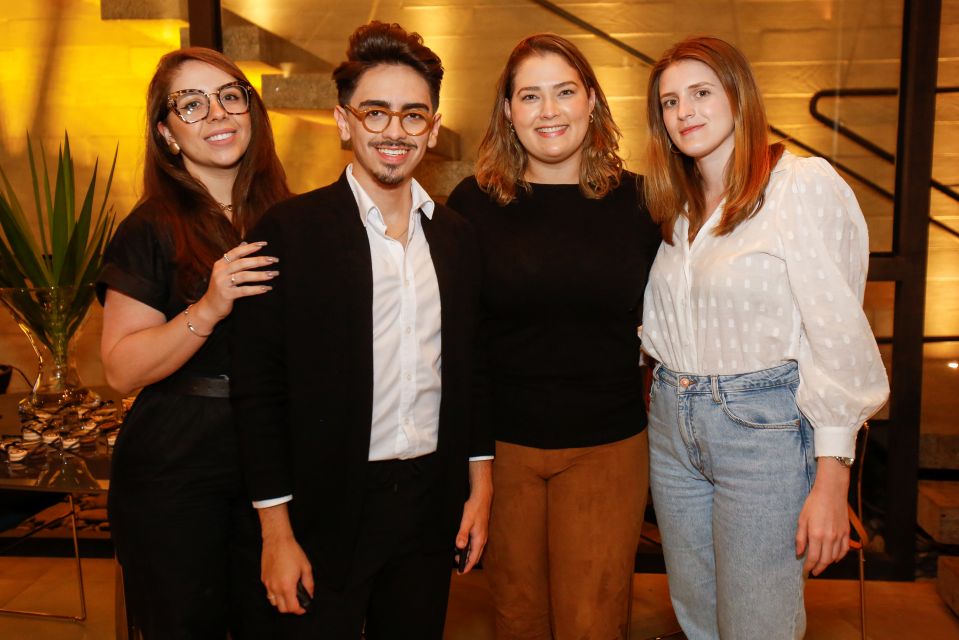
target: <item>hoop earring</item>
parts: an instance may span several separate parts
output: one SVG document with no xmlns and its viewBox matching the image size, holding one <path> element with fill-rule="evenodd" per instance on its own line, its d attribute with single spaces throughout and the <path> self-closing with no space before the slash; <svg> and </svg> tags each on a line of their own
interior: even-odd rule
<svg viewBox="0 0 959 640">
<path fill-rule="evenodd" d="M 594 116 L 593 112 L 590 112 L 589 117 L 588 119 L 590 123 L 593 123 L 594 121 Z"/>
<path fill-rule="evenodd" d="M 171 154 L 175 156 L 179 155 L 181 151 L 181 148 L 175 140 L 171 139 L 168 143 L 168 149 Z"/>
<path fill-rule="evenodd" d="M 678 155 L 682 155 L 682 152 L 676 147 L 675 146 L 673 142 L 670 137 L 669 142 L 669 149 L 673 154 Z"/>
</svg>

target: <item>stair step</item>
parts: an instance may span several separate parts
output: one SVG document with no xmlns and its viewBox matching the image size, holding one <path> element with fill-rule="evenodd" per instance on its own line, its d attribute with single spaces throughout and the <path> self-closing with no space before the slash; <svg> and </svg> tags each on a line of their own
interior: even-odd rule
<svg viewBox="0 0 959 640">
<path fill-rule="evenodd" d="M 331 71 L 333 66 L 308 51 L 277 35 L 264 29 L 232 12 L 223 9 L 223 48 L 226 56 L 237 62 L 260 62 L 276 68 L 281 68 L 288 72 Z M 189 46 L 189 28 L 183 28 L 181 32 L 181 47 Z"/>
<path fill-rule="evenodd" d="M 263 74 L 262 79 L 262 96 L 265 106 L 269 109 L 302 109 L 331 110 L 337 105 L 337 95 L 335 86 L 329 72 L 326 73 L 301 73 L 285 75 L 273 74 Z"/>
<path fill-rule="evenodd" d="M 233 60 L 239 62 L 259 62 L 287 72 L 316 71 L 331 71 L 333 66 L 308 51 L 224 8 L 222 12 L 223 44 L 224 53 Z M 101 0 L 101 18 L 105 20 L 120 19 L 171 19 L 188 20 L 188 0 Z M 181 47 L 190 46 L 189 28 L 185 26 L 181 31 Z"/>
<path fill-rule="evenodd" d="M 101 0 L 101 19 L 106 20 L 139 19 L 174 19 L 187 20 L 188 12 L 188 0 Z"/>
<path fill-rule="evenodd" d="M 940 556 L 938 560 L 937 579 L 937 590 L 940 596 L 945 603 L 955 614 L 959 615 L 959 557 L 949 556 Z"/>
<path fill-rule="evenodd" d="M 917 512 L 917 522 L 921 528 L 937 542 L 943 544 L 959 544 L 959 482 L 939 481 L 920 481 L 919 486 Z"/>
</svg>

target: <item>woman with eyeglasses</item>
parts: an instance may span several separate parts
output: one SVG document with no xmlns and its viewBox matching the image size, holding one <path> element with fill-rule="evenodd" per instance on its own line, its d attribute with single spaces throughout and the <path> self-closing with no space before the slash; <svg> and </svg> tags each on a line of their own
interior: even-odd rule
<svg viewBox="0 0 959 640">
<path fill-rule="evenodd" d="M 662 537 L 671 598 L 681 626 L 688 638 L 790 640 L 804 636 L 806 619 L 803 601 L 805 578 L 840 560 L 848 551 L 847 497 L 858 429 L 886 400 L 889 388 L 881 357 L 862 306 L 869 256 L 867 226 L 853 192 L 825 159 L 794 157 L 780 142 L 770 143 L 762 99 L 748 61 L 738 49 L 718 38 L 698 37 L 681 41 L 666 51 L 650 72 L 646 114 L 650 129 L 646 189 L 649 208 L 665 237 L 652 269 L 645 301 L 643 346 L 660 364 L 655 368 L 649 419 L 652 496 Z"/>
<path fill-rule="evenodd" d="M 276 154 L 270 124 L 263 104 L 239 68 L 221 54 L 208 49 L 190 48 L 169 53 L 161 59 L 148 89 L 146 150 L 143 191 L 139 203 L 121 224 L 107 250 L 97 292 L 104 307 L 101 353 L 107 382 L 122 393 L 143 387 L 125 421 L 113 457 L 109 509 L 111 531 L 123 572 L 128 616 L 145 638 L 248 638 L 268 637 L 271 612 L 258 577 L 259 533 L 255 514 L 243 490 L 229 398 L 230 362 L 225 325 L 237 297 L 268 294 L 277 266 L 262 243 L 244 244 L 241 239 L 269 206 L 289 196 L 285 175 Z"/>
<path fill-rule="evenodd" d="M 637 175 L 625 171 L 617 150 L 620 133 L 591 66 L 575 44 L 551 33 L 526 37 L 513 50 L 500 77 L 490 122 L 479 152 L 476 175 L 461 182 L 447 203 L 470 220 L 476 231 L 483 260 L 479 359 L 482 367 L 477 414 L 496 436 L 493 502 L 485 564 L 496 609 L 496 625 L 499 638 L 626 638 L 630 588 L 648 488 L 648 457 L 637 331 L 648 270 L 661 238 L 643 203 Z"/>
</svg>

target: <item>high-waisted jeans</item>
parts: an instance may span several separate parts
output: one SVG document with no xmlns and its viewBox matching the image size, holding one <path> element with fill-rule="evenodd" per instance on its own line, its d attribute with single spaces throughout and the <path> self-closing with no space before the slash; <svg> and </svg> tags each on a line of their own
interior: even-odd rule
<svg viewBox="0 0 959 640">
<path fill-rule="evenodd" d="M 815 464 L 811 426 L 798 410 L 795 395 L 799 382 L 798 366 L 793 362 L 770 369 L 738 375 L 711 376 L 676 373 L 660 365 L 654 374 L 649 421 L 650 459 L 652 496 L 662 537 L 672 603 L 688 639 L 769 640 L 802 638 L 805 628 L 803 560 L 794 554 L 798 517 L 814 480 Z"/>
</svg>

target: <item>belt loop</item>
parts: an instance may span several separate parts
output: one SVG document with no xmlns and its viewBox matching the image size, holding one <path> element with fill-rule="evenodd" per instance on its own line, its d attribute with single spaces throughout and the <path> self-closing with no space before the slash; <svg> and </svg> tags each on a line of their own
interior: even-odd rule
<svg viewBox="0 0 959 640">
<path fill-rule="evenodd" d="M 710 385 L 712 396 L 713 401 L 717 404 L 721 402 L 720 394 L 719 393 L 718 376 L 712 375 L 710 378 Z"/>
</svg>

